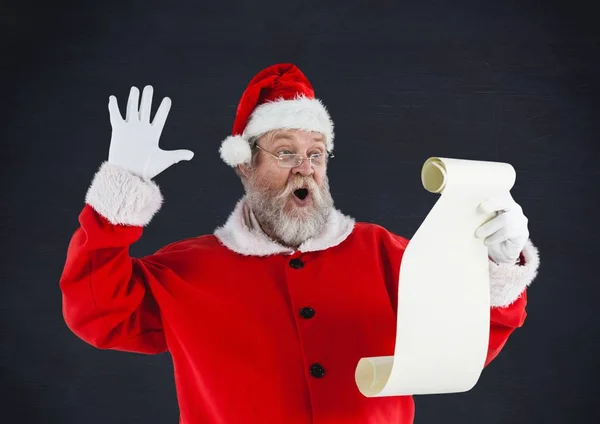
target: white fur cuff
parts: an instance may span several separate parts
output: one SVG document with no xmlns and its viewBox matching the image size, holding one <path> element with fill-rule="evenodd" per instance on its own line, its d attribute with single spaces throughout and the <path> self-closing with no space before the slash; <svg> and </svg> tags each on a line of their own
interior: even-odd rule
<svg viewBox="0 0 600 424">
<path fill-rule="evenodd" d="M 518 299 L 522 292 L 530 285 L 537 275 L 538 269 L 540 262 L 538 250 L 529 239 L 523 249 L 523 256 L 526 263 L 522 265 L 504 264 L 497 264 L 489 259 L 490 283 L 490 296 L 491 306 L 496 307 L 504 307 L 508 306 Z"/>
<path fill-rule="evenodd" d="M 120 167 L 104 162 L 96 174 L 87 192 L 85 202 L 114 225 L 119 224 L 137 226 L 144 226 L 148 224 L 154 215 L 160 208 L 164 199 L 157 184 L 151 180 L 145 180 Z"/>
</svg>

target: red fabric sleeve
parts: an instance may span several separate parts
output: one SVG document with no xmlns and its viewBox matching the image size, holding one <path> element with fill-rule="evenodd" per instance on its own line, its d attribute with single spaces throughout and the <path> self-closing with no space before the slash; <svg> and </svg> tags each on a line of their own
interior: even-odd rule
<svg viewBox="0 0 600 424">
<path fill-rule="evenodd" d="M 500 352 L 515 329 L 523 325 L 527 315 L 526 311 L 527 297 L 527 293 L 525 290 L 518 299 L 510 305 L 506 307 L 492 307 L 490 311 L 490 335 L 487 355 L 485 365 L 486 366 L 497 357 Z"/>
<path fill-rule="evenodd" d="M 137 226 L 113 225 L 86 203 L 79 216 L 80 225 L 73 235 L 68 246 L 66 262 L 60 280 L 60 288 L 62 292 L 63 316 L 68 327 L 79 337 L 86 342 L 98 348 L 151 354 L 165 352 L 166 344 L 159 310 L 148 288 L 148 282 L 158 274 L 157 266 L 152 264 L 151 257 L 140 259 L 130 257 L 128 248 L 142 236 L 143 227 Z"/>
</svg>

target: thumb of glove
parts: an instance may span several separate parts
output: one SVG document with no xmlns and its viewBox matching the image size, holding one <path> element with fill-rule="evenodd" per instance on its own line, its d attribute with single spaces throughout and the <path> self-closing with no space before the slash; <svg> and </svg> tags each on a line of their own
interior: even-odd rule
<svg viewBox="0 0 600 424">
<path fill-rule="evenodd" d="M 194 155 L 192 151 L 184 149 L 181 149 L 172 151 L 165 152 L 171 155 L 173 161 L 172 164 L 178 163 L 179 162 L 183 160 L 188 161 L 192 159 Z"/>
<path fill-rule="evenodd" d="M 189 161 L 193 158 L 194 154 L 191 150 L 180 149 L 179 150 L 167 151 L 162 151 L 158 154 L 153 155 L 152 159 L 148 165 L 145 173 L 147 177 L 152 178 L 171 166 L 183 160 Z"/>
</svg>

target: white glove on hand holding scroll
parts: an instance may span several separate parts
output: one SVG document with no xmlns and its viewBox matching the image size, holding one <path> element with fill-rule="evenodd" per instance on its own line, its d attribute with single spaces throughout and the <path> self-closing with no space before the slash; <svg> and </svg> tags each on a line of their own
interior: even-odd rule
<svg viewBox="0 0 600 424">
<path fill-rule="evenodd" d="M 484 243 L 488 248 L 489 257 L 496 263 L 515 263 L 519 257 L 529 237 L 528 222 L 527 217 L 523 214 L 522 207 L 511 198 L 502 199 L 500 198 L 490 198 L 479 205 L 480 211 L 487 214 L 496 212 L 497 216 L 479 227 L 476 232 L 476 237 L 485 238 Z"/>
<path fill-rule="evenodd" d="M 139 91 L 135 86 L 131 88 L 127 106 L 125 121 L 121 116 L 115 96 L 110 96 L 108 105 L 112 132 L 108 162 L 121 167 L 145 179 L 151 179 L 172 165 L 183 160 L 191 160 L 195 153 L 189 150 L 164 151 L 158 146 L 160 137 L 166 121 L 171 105 L 171 101 L 168 97 L 164 98 L 158 109 L 153 122 L 150 122 L 150 118 L 153 90 L 152 86 L 146 86 L 142 94 L 141 104 L 138 111 Z"/>
</svg>

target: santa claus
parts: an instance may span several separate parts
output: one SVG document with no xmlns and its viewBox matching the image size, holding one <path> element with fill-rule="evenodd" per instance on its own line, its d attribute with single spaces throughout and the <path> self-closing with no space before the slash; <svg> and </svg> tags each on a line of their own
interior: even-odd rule
<svg viewBox="0 0 600 424">
<path fill-rule="evenodd" d="M 335 208 L 328 185 L 327 168 L 334 146 L 334 127 L 328 112 L 303 73 L 294 64 L 278 64 L 260 71 L 249 83 L 239 102 L 232 132 L 221 144 L 220 157 L 237 172 L 246 191 L 225 223 L 209 235 L 196 235 L 174 242 L 148 256 L 137 258 L 128 253 L 163 203 L 161 190 L 152 179 L 171 165 L 194 157 L 190 150 L 164 151 L 157 145 L 171 105 L 165 97 L 151 122 L 152 86 L 144 88 L 139 106 L 139 89 L 132 87 L 124 120 L 113 95 L 108 102 L 112 131 L 108 160 L 100 166 L 89 187 L 76 229 L 70 242 L 61 281 L 64 320 L 79 338 L 98 348 L 149 354 L 168 352 L 173 361 L 181 423 L 374 424 L 412 424 L 415 407 L 411 396 L 364 397 L 353 380 L 359 358 L 394 355 L 399 269 L 408 240 L 376 224 L 359 222 Z M 481 208 L 498 216 L 473 232 L 488 244 L 491 304 L 490 337 L 486 365 L 498 355 L 512 332 L 523 324 L 526 316 L 526 288 L 536 276 L 540 256 L 529 238 L 527 220 L 518 204 L 489 199 Z"/>
</svg>

